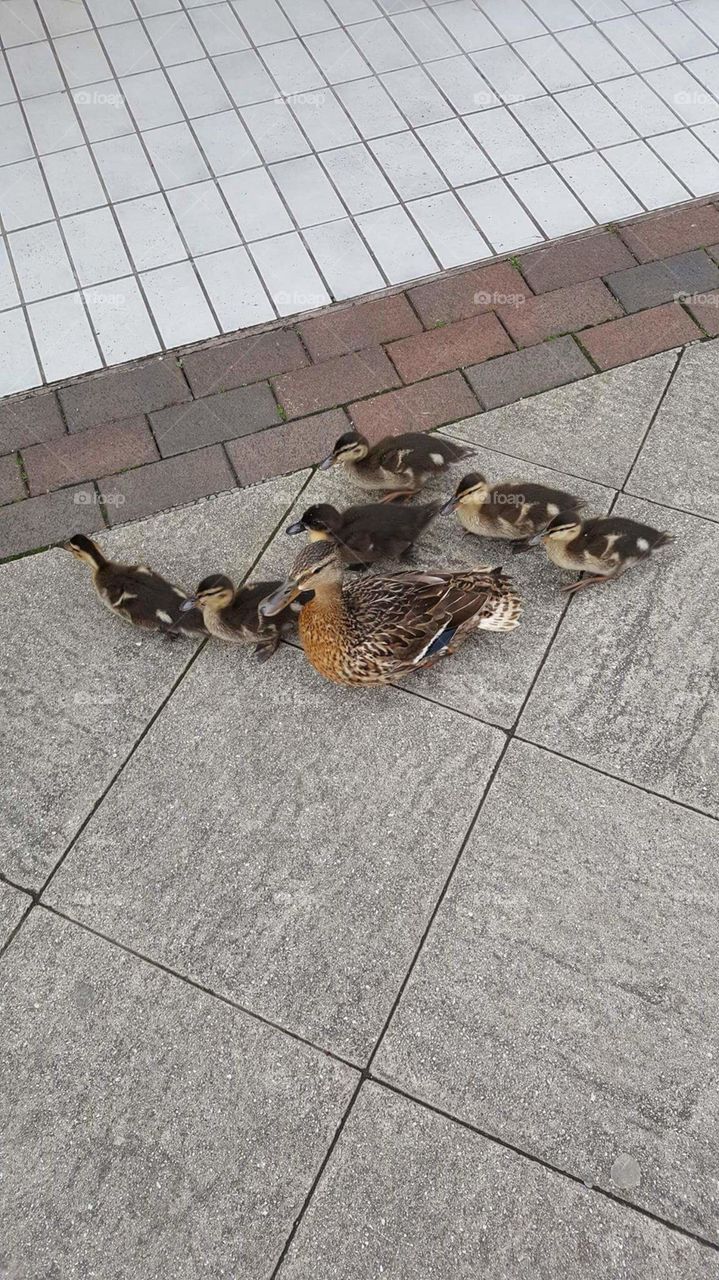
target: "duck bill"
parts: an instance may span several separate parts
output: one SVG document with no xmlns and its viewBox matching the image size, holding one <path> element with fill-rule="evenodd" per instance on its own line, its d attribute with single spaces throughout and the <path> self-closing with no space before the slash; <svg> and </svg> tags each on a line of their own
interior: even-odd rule
<svg viewBox="0 0 719 1280">
<path fill-rule="evenodd" d="M 294 581 L 290 580 L 283 584 L 273 593 L 260 602 L 258 610 L 261 617 L 270 617 L 279 613 L 288 606 L 300 595 L 301 591 L 299 584 Z"/>
<path fill-rule="evenodd" d="M 297 535 L 303 533 L 305 528 L 302 520 L 298 520 L 288 525 L 285 531 L 287 535 Z"/>
<path fill-rule="evenodd" d="M 459 504 L 459 501 L 456 496 L 453 496 L 440 507 L 439 512 L 440 515 L 444 515 L 449 514 L 455 510 Z"/>
<path fill-rule="evenodd" d="M 335 465 L 336 458 L 331 454 L 319 463 L 319 470 L 328 470 Z"/>
<path fill-rule="evenodd" d="M 186 613 L 199 606 L 196 598 L 193 597 L 183 600 L 179 607 L 181 613 Z"/>
<path fill-rule="evenodd" d="M 546 530 L 544 529 L 532 535 L 524 541 L 523 545 L 528 548 L 535 546 L 542 542 L 546 532 Z"/>
</svg>

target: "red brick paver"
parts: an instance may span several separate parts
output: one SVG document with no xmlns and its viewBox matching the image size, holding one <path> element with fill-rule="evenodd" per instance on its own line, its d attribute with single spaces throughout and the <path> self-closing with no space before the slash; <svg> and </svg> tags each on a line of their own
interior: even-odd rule
<svg viewBox="0 0 719 1280">
<path fill-rule="evenodd" d="M 608 369 L 688 343 L 702 336 L 700 330 L 678 303 L 670 303 L 581 332 L 580 342 L 600 369 Z"/>
<path fill-rule="evenodd" d="M 712 204 L 691 206 L 653 215 L 620 228 L 620 236 L 640 263 L 681 253 L 716 243 L 719 239 L 719 210 Z"/>
<path fill-rule="evenodd" d="M 329 453 L 338 437 L 350 429 L 351 425 L 343 409 L 335 409 L 294 422 L 281 425 L 274 429 L 227 442 L 225 446 L 241 486 L 251 485 L 271 477 L 288 473 L 315 465 Z"/>
<path fill-rule="evenodd" d="M 400 379 L 381 347 L 372 347 L 358 353 L 350 354 L 273 379 L 275 392 L 289 419 L 302 416 L 351 401 L 399 385 Z"/>
<path fill-rule="evenodd" d="M 164 458 L 254 432 L 279 423 L 281 419 L 275 401 L 268 383 L 264 382 L 214 395 L 183 405 L 172 407 L 150 414 L 150 420 L 160 453 Z"/>
<path fill-rule="evenodd" d="M 251 335 L 189 353 L 183 359 L 183 368 L 195 397 L 203 397 L 225 390 L 232 389 L 300 368 L 309 363 L 308 359 L 298 335 L 291 330 L 279 329 Z"/>
<path fill-rule="evenodd" d="M 603 276 L 608 273 L 635 265 L 635 259 L 619 238 L 609 231 L 601 231 L 570 241 L 559 241 L 523 255 L 520 260 L 521 271 L 535 293 L 543 293 Z"/>
<path fill-rule="evenodd" d="M 169 354 L 135 366 L 116 368 L 74 383 L 60 390 L 59 394 L 69 430 L 74 431 L 96 426 L 100 423 L 123 419 L 192 399 L 191 393 L 176 358 Z"/>
<path fill-rule="evenodd" d="M 325 361 L 341 355 L 416 334 L 422 332 L 422 324 L 404 295 L 396 294 L 311 318 L 298 326 L 302 338 L 315 362 Z"/>
<path fill-rule="evenodd" d="M 410 383 L 500 355 L 513 349 L 513 344 L 495 316 L 488 313 L 431 330 L 420 335 L 390 344 L 387 351 L 405 383 Z"/>
<path fill-rule="evenodd" d="M 64 435 L 66 431 L 61 414 L 57 397 L 53 391 L 20 398 L 12 398 L 0 403 L 0 454 Z"/>
<path fill-rule="evenodd" d="M 719 336 L 719 290 L 708 292 L 687 300 L 685 305 L 699 325 L 703 328 L 710 337 Z"/>
<path fill-rule="evenodd" d="M 54 493 L 26 499 L 0 508 L 0 559 L 18 555 L 28 550 L 44 547 L 65 540 L 77 532 L 90 534 L 105 527 L 97 494 L 91 483 L 61 490 Z"/>
<path fill-rule="evenodd" d="M 24 449 L 22 455 L 31 495 L 36 495 L 94 478 L 104 472 L 121 470 L 157 460 L 159 455 L 145 418 L 135 418 L 124 422 L 115 423 L 76 433 Z"/>
<path fill-rule="evenodd" d="M 410 431 L 426 431 L 472 415 L 479 411 L 479 405 L 460 372 L 453 372 L 350 405 L 349 412 L 356 428 L 373 442 L 386 435 L 392 435 Z"/>
<path fill-rule="evenodd" d="M 533 346 L 467 370 L 466 375 L 484 408 L 489 409 L 513 402 L 527 396 L 563 385 L 591 374 L 594 370 L 571 337 L 563 337 L 553 341 Z"/>
<path fill-rule="evenodd" d="M 408 296 L 426 328 L 457 321 L 490 311 L 499 305 L 506 304 L 529 294 L 531 290 L 518 271 L 508 261 L 441 277 L 437 280 L 409 289 Z"/>
<path fill-rule="evenodd" d="M 13 502 L 22 499 L 26 496 L 26 492 L 21 473 L 18 456 L 13 453 L 4 457 L 0 457 L 0 505 Z"/>
<path fill-rule="evenodd" d="M 188 503 L 199 498 L 226 491 L 235 487 L 235 480 L 222 446 L 217 445 L 180 456 L 160 461 L 98 481 L 98 487 L 106 505 L 108 518 L 111 525 L 141 518 L 159 511 Z"/>
<path fill-rule="evenodd" d="M 529 346 L 556 335 L 570 332 L 621 316 L 623 312 L 620 305 L 601 281 L 594 280 L 528 298 L 518 305 L 499 307 L 498 314 L 502 322 L 518 346 Z"/>
</svg>

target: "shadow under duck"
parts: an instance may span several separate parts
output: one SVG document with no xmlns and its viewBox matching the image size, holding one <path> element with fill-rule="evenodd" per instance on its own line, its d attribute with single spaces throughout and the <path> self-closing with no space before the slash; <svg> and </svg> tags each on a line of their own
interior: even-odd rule
<svg viewBox="0 0 719 1280">
<path fill-rule="evenodd" d="M 479 568 L 452 572 L 405 572 L 388 575 L 372 575 L 344 584 L 342 562 L 336 547 L 330 540 L 310 542 L 297 557 L 287 581 L 259 606 L 264 617 L 276 616 L 304 592 L 314 591 L 313 598 L 301 609 L 298 632 L 307 658 L 320 674 L 335 683 L 352 686 L 374 686 L 387 684 L 455 652 L 464 641 L 477 630 L 510 631 L 518 625 L 521 608 L 520 598 L 500 569 Z"/>
<path fill-rule="evenodd" d="M 542 542 L 549 560 L 562 569 L 586 573 L 592 576 L 580 580 L 563 589 L 568 593 L 574 593 L 581 589 L 617 578 L 638 562 L 646 559 L 656 550 L 670 543 L 672 539 L 670 534 L 631 519 L 617 516 L 598 517 L 581 520 L 574 511 L 561 511 L 545 529 L 530 539 L 530 546 Z"/>
<path fill-rule="evenodd" d="M 524 482 L 502 482 L 491 485 L 481 473 L 470 473 L 460 481 L 454 494 L 442 507 L 443 515 L 455 511 L 459 522 L 470 533 L 489 538 L 507 539 L 525 543 L 514 547 L 513 552 L 526 549 L 527 539 L 547 527 L 548 523 L 561 512 L 579 512 L 584 504 L 582 500 L 567 492 L 543 485 Z"/>
<path fill-rule="evenodd" d="M 114 614 L 133 625 L 174 637 L 181 633 L 190 636 L 204 636 L 208 634 L 200 611 L 189 606 L 187 593 L 164 578 L 150 567 L 143 565 L 126 565 L 110 561 L 89 537 L 76 533 L 62 547 L 91 568 L 94 587 L 100 600 Z"/>
<path fill-rule="evenodd" d="M 211 635 L 226 642 L 236 644 L 253 644 L 258 661 L 265 661 L 276 651 L 283 633 L 295 626 L 299 606 L 289 606 L 278 613 L 276 619 L 264 619 L 258 613 L 258 604 L 281 585 L 278 581 L 255 582 L 236 589 L 231 579 L 225 575 L 215 574 L 206 577 L 199 583 L 194 596 L 181 605 L 181 610 L 199 608 L 207 631 Z"/>
<path fill-rule="evenodd" d="M 441 473 L 451 464 L 474 455 L 474 450 L 443 437 L 432 436 L 419 432 L 384 438 L 372 447 L 364 436 L 354 430 L 342 435 L 335 444 L 331 454 L 320 463 L 320 469 L 324 470 L 336 465 L 344 465 L 359 485 L 365 488 L 385 490 L 390 494 L 410 496 L 419 492 L 430 478 Z"/>
<path fill-rule="evenodd" d="M 307 532 L 311 541 L 330 540 L 335 543 L 342 561 L 352 567 L 361 568 L 382 558 L 396 559 L 408 552 L 422 532 L 440 511 L 439 502 L 412 506 L 375 503 L 353 506 L 341 512 L 329 504 L 316 504 L 308 508 L 301 518 L 288 526 L 285 533 L 292 535 Z"/>
</svg>

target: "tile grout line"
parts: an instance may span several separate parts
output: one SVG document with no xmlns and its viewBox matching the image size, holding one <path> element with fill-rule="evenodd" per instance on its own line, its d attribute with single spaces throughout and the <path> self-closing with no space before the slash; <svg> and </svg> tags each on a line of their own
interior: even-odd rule
<svg viewBox="0 0 719 1280">
<path fill-rule="evenodd" d="M 165 696 L 149 718 L 110 780 L 103 789 L 66 846 L 59 858 L 38 889 L 21 891 L 31 893 L 33 901 L 27 915 L 35 905 L 43 905 L 41 898 L 81 836 L 128 765 L 188 673 L 206 647 L 210 638 L 206 637 L 198 644 Z M 314 471 L 310 470 L 299 491 L 284 510 L 282 516 L 254 558 L 238 585 L 242 585 L 250 575 L 285 521 L 287 514 L 312 478 Z M 0 947 L 0 956 L 5 953 L 7 942 L 4 947 Z"/>
<path fill-rule="evenodd" d="M 370 1072 L 367 1078 L 369 1082 L 433 1113 L 484 1139 L 489 1143 L 507 1150 L 543 1168 L 548 1172 L 582 1187 L 589 1194 L 598 1194 L 617 1206 L 646 1218 L 681 1236 L 692 1240 L 704 1248 L 719 1252 L 719 1240 L 714 1240 L 657 1213 L 642 1205 L 627 1199 L 597 1183 L 587 1184 L 582 1177 L 540 1155 L 472 1122 L 447 1111 L 439 1105 L 417 1095 L 388 1079 L 376 1076 Z"/>
</svg>

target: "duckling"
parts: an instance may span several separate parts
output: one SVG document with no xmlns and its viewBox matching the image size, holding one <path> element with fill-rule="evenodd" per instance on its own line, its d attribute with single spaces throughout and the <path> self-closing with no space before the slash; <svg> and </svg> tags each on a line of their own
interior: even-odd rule
<svg viewBox="0 0 719 1280">
<path fill-rule="evenodd" d="M 372 574 L 344 585 L 341 556 L 333 541 L 319 540 L 305 546 L 293 564 L 288 580 L 259 605 L 260 616 L 273 618 L 306 591 L 315 593 L 299 614 L 299 634 L 306 656 L 321 675 L 335 683 L 351 686 L 374 686 L 387 684 L 453 653 L 475 630 L 510 631 L 518 625 L 522 602 L 501 570 L 483 567 L 455 572 L 405 572 L 382 576 Z"/>
<path fill-rule="evenodd" d="M 384 438 L 372 447 L 363 435 L 355 431 L 348 431 L 337 440 L 331 454 L 319 464 L 322 471 L 339 464 L 345 465 L 355 480 L 364 488 L 388 490 L 388 497 L 403 495 L 410 496 L 419 492 L 429 478 L 444 471 L 448 465 L 473 455 L 473 450 L 442 437 L 430 436 L 420 432 L 410 433 Z"/>
<path fill-rule="evenodd" d="M 558 513 L 545 529 L 536 533 L 529 541 L 530 546 L 542 542 L 549 559 L 560 568 L 584 572 L 593 576 L 578 581 L 563 589 L 568 593 L 574 593 L 586 587 L 615 579 L 656 550 L 672 541 L 672 535 L 628 518 L 613 516 L 592 518 L 582 521 L 574 509 Z"/>
<path fill-rule="evenodd" d="M 361 568 L 384 557 L 398 558 L 409 551 L 422 531 L 438 514 L 440 503 L 425 504 L 414 507 L 399 507 L 380 502 L 350 507 L 341 513 L 330 504 L 316 504 L 308 508 L 301 518 L 288 526 L 286 532 L 292 535 L 307 531 L 311 541 L 330 539 L 337 545 L 342 560 L 352 568 Z"/>
<path fill-rule="evenodd" d="M 541 530 L 561 511 L 578 512 L 584 504 L 580 499 L 566 492 L 542 485 L 522 482 L 501 482 L 491 486 L 480 473 L 470 473 L 460 481 L 454 494 L 442 507 L 442 515 L 456 510 L 459 521 L 468 532 L 490 538 L 504 538 L 516 541 L 512 551 L 526 549 L 526 539 Z"/>
<path fill-rule="evenodd" d="M 277 649 L 282 633 L 290 629 L 296 618 L 297 608 L 288 607 L 278 613 L 277 621 L 268 621 L 258 615 L 258 604 L 281 585 L 276 581 L 257 582 L 236 589 L 230 578 L 220 573 L 206 577 L 199 583 L 194 596 L 180 606 L 182 611 L 190 610 L 197 606 L 201 611 L 204 624 L 209 634 L 230 643 L 256 645 L 253 651 L 259 662 L 267 660 Z"/>
<path fill-rule="evenodd" d="M 119 564 L 107 559 L 93 541 L 83 534 L 76 534 L 61 546 L 91 568 L 94 587 L 102 603 L 117 616 L 137 626 L 154 631 L 159 631 L 172 639 L 181 633 L 189 636 L 208 635 L 200 612 L 189 605 L 186 592 L 169 582 L 148 566 Z"/>
</svg>

